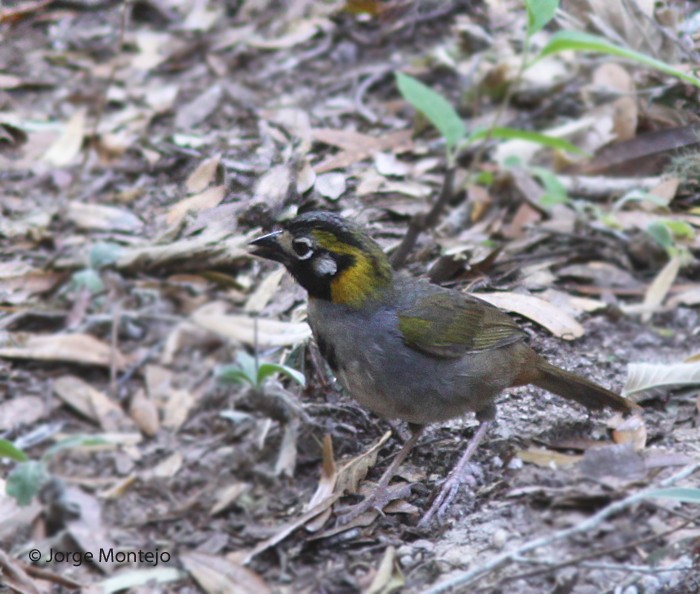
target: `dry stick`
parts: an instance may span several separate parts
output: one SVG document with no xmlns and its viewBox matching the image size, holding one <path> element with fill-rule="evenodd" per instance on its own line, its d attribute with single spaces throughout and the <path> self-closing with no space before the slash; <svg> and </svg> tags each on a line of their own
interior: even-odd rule
<svg viewBox="0 0 700 594">
<path fill-rule="evenodd" d="M 391 264 L 396 269 L 403 267 L 407 256 L 413 247 L 420 233 L 435 226 L 444 208 L 451 199 L 453 191 L 453 185 L 456 169 L 453 165 L 445 173 L 442 189 L 439 197 L 428 214 L 420 213 L 416 215 L 411 219 L 407 232 L 398 248 L 391 258 Z"/>
<path fill-rule="evenodd" d="M 558 531 L 551 535 L 538 538 L 527 543 L 512 551 L 508 551 L 475 568 L 424 591 L 422 594 L 439 594 L 449 591 L 454 588 L 464 587 L 477 581 L 485 576 L 498 570 L 510 563 L 515 562 L 525 554 L 536 549 L 593 529 L 597 527 L 609 517 L 646 498 L 649 494 L 659 488 L 655 486 L 638 492 L 608 506 L 597 513 L 587 520 L 569 528 Z M 661 486 L 669 486 L 681 480 L 694 473 L 700 467 L 700 463 L 688 466 L 660 483 Z"/>
<path fill-rule="evenodd" d="M 634 548 L 658 540 L 682 529 L 688 525 L 700 520 L 700 515 L 685 517 L 685 521 L 675 527 L 659 533 L 622 545 L 599 550 L 558 563 L 519 558 L 517 562 L 530 563 L 545 563 L 547 567 L 504 577 L 496 584 L 492 586 L 485 586 L 474 591 L 475 594 L 489 590 L 495 587 L 499 587 L 506 583 L 554 572 L 567 567 L 575 565 L 581 565 L 588 560 L 613 554 L 628 549 Z"/>
</svg>

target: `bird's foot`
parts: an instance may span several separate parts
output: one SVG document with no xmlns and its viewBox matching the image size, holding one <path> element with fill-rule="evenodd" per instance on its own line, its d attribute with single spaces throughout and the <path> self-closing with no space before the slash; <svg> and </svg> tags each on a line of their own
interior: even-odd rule
<svg viewBox="0 0 700 594">
<path fill-rule="evenodd" d="M 458 494 L 463 484 L 472 491 L 477 485 L 477 478 L 483 476 L 481 469 L 477 465 L 471 464 L 467 464 L 458 472 L 450 474 L 443 484 L 438 495 L 433 502 L 430 508 L 424 515 L 417 526 L 422 529 L 428 528 L 436 515 L 439 522 L 444 521 L 445 514 Z"/>
<path fill-rule="evenodd" d="M 368 511 L 374 511 L 383 515 L 383 511 L 386 506 L 393 501 L 407 497 L 411 491 L 411 483 L 406 483 L 384 487 L 377 487 L 363 500 L 357 504 L 341 508 L 337 517 L 337 525 L 344 525 L 349 523 Z"/>
</svg>

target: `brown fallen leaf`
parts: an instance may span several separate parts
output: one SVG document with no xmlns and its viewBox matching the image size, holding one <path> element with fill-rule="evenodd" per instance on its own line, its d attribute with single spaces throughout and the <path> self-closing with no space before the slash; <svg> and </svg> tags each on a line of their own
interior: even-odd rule
<svg viewBox="0 0 700 594">
<path fill-rule="evenodd" d="M 55 379 L 53 385 L 54 393 L 67 404 L 89 419 L 97 423 L 106 431 L 112 432 L 125 431 L 135 431 L 135 426 L 118 404 L 114 402 L 104 393 L 94 388 L 83 380 L 75 376 L 66 375 Z"/>
<path fill-rule="evenodd" d="M 364 594 L 392 594 L 402 589 L 405 583 L 405 579 L 400 569 L 396 556 L 396 549 L 392 546 L 388 546 L 385 551 L 379 566 L 370 585 L 364 592 Z"/>
<path fill-rule="evenodd" d="M 272 594 L 272 590 L 260 575 L 232 560 L 223 557 L 193 551 L 180 554 L 179 558 L 183 566 L 205 592 L 209 594 Z"/>
<path fill-rule="evenodd" d="M 88 334 L 63 334 L 45 335 L 25 333 L 11 333 L 7 342 L 15 346 L 5 346 L 0 348 L 0 357 L 4 358 L 55 361 L 59 361 L 106 367 L 114 366 L 122 371 L 127 365 L 127 358 L 117 350 L 105 343 Z"/>
<path fill-rule="evenodd" d="M 154 402 L 148 397 L 143 389 L 138 389 L 132 397 L 129 409 L 129 414 L 141 431 L 147 436 L 152 437 L 156 435 L 160 428 L 160 422 L 157 408 Z"/>
<path fill-rule="evenodd" d="M 0 432 L 8 431 L 12 431 L 22 426 L 26 426 L 31 425 L 44 417 L 47 411 L 45 400 L 36 396 L 15 396 L 0 403 Z"/>
<path fill-rule="evenodd" d="M 198 194 L 202 192 L 214 181 L 222 156 L 218 154 L 202 161 L 188 177 L 185 183 L 185 188 L 189 194 Z"/>
<path fill-rule="evenodd" d="M 226 194 L 226 190 L 225 186 L 216 186 L 204 190 L 200 193 L 181 200 L 171 207 L 166 216 L 166 222 L 170 225 L 176 225 L 189 211 L 196 212 L 201 212 L 218 206 L 224 198 Z"/>
</svg>

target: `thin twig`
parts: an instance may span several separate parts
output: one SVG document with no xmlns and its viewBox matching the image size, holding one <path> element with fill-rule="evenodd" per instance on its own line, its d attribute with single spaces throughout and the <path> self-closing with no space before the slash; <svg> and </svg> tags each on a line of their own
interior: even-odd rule
<svg viewBox="0 0 700 594">
<path fill-rule="evenodd" d="M 414 245 L 420 233 L 435 226 L 442 212 L 451 199 L 453 194 L 453 186 L 456 169 L 453 165 L 445 173 L 442 189 L 439 197 L 428 214 L 420 213 L 414 216 L 411 220 L 407 231 L 401 243 L 391 258 L 391 264 L 396 270 L 404 266 L 407 257 Z"/>
<path fill-rule="evenodd" d="M 496 571 L 527 553 L 541 547 L 550 546 L 554 543 L 591 530 L 598 527 L 603 521 L 619 512 L 644 499 L 659 487 L 654 486 L 633 494 L 604 508 L 588 519 L 576 525 L 530 541 L 514 550 L 505 552 L 483 564 L 424 591 L 423 594 L 440 594 L 456 588 L 463 588 L 478 581 L 487 575 Z M 690 465 L 660 483 L 661 486 L 669 486 L 681 480 L 694 473 L 700 467 L 700 463 Z"/>
</svg>

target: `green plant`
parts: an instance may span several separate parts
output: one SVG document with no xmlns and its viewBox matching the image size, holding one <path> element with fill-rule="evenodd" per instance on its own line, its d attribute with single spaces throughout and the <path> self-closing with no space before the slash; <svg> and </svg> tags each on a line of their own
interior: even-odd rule
<svg viewBox="0 0 700 594">
<path fill-rule="evenodd" d="M 222 366 L 217 373 L 217 377 L 222 383 L 247 384 L 257 391 L 262 390 L 262 385 L 265 379 L 278 373 L 285 375 L 302 386 L 305 386 L 305 379 L 303 374 L 296 370 L 286 365 L 268 362 L 259 362 L 258 358 L 250 355 L 245 350 L 239 350 L 236 356 L 236 363 L 231 365 Z"/>
<path fill-rule="evenodd" d="M 48 466 L 50 459 L 59 451 L 71 448 L 100 445 L 107 443 L 103 438 L 90 436 L 76 436 L 60 441 L 50 448 L 37 460 L 31 460 L 26 453 L 9 441 L 4 439 L 0 439 L 0 457 L 16 460 L 17 464 L 9 474 L 6 483 L 6 494 L 16 499 L 20 506 L 27 506 L 37 494 L 40 488 L 51 476 Z"/>
</svg>

